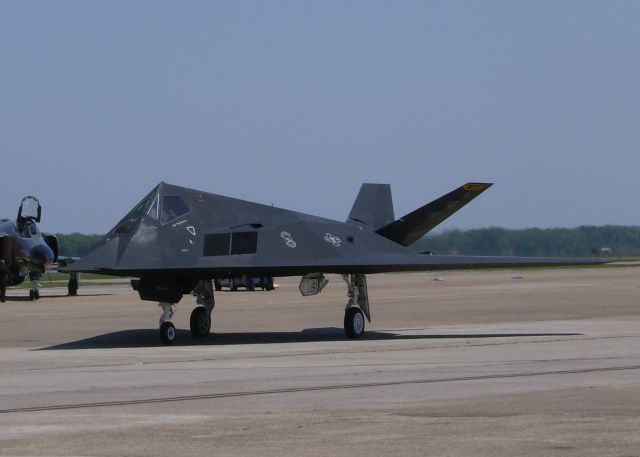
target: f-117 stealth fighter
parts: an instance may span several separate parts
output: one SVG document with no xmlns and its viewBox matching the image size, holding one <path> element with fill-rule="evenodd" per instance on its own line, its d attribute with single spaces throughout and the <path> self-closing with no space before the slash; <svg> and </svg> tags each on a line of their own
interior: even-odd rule
<svg viewBox="0 0 640 457">
<path fill-rule="evenodd" d="M 348 303 L 345 310 L 344 327 L 347 336 L 354 339 L 363 335 L 366 321 L 371 320 L 366 278 L 367 274 L 387 272 L 528 266 L 593 264 L 598 260 L 543 258 L 456 256 L 419 254 L 407 247 L 491 186 L 487 183 L 468 183 L 397 220 L 394 215 L 390 186 L 385 184 L 363 184 L 346 223 L 173 185 L 161 182 L 121 220 L 107 234 L 94 250 L 64 270 L 140 278 L 131 282 L 142 300 L 158 301 L 163 310 L 160 320 L 160 337 L 165 344 L 173 343 L 176 333 L 171 321 L 174 307 L 186 293 L 196 295 L 198 305 L 191 314 L 190 327 L 195 338 L 209 335 L 214 306 L 212 280 L 243 276 L 302 276 L 299 288 L 303 296 L 319 294 L 328 282 L 324 275 L 330 273 L 342 275 L 347 287 Z"/>
</svg>

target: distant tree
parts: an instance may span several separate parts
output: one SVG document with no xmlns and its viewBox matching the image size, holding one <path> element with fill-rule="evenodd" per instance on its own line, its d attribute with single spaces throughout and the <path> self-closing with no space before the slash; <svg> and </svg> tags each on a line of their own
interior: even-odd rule
<svg viewBox="0 0 640 457">
<path fill-rule="evenodd" d="M 58 241 L 60 256 L 77 257 L 81 257 L 86 254 L 101 240 L 103 236 L 95 234 L 87 235 L 75 232 L 71 234 L 56 234 Z"/>
<path fill-rule="evenodd" d="M 559 228 L 547 229 L 533 228 L 513 230 L 494 227 L 466 230 L 449 230 L 436 234 L 430 234 L 417 241 L 412 247 L 419 251 L 430 251 L 443 254 L 484 255 L 549 256 L 590 256 L 601 254 L 602 248 L 608 248 L 613 255 L 640 255 L 640 226 L 582 226 L 575 228 Z"/>
<path fill-rule="evenodd" d="M 514 230 L 494 227 L 466 230 L 447 230 L 440 233 L 427 235 L 413 244 L 410 248 L 420 251 L 431 251 L 438 254 L 539 256 L 576 256 L 581 257 L 601 254 L 601 248 L 609 248 L 612 254 L 617 256 L 632 255 L 640 255 L 640 226 L 610 226 L 583 226 L 575 228 L 555 228 L 549 229 L 531 228 Z M 71 234 L 57 234 L 60 255 L 81 257 L 87 253 L 102 239 L 102 235 L 73 233 Z"/>
</svg>

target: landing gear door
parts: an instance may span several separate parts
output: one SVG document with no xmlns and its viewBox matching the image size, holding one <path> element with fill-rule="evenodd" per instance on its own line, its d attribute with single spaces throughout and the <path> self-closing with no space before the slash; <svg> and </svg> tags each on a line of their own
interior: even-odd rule
<svg viewBox="0 0 640 457">
<path fill-rule="evenodd" d="M 17 218 L 18 222 L 20 222 L 28 220 L 32 220 L 39 223 L 41 218 L 41 206 L 39 202 L 35 197 L 31 196 L 27 196 L 22 199 L 21 205 L 19 209 Z"/>
</svg>

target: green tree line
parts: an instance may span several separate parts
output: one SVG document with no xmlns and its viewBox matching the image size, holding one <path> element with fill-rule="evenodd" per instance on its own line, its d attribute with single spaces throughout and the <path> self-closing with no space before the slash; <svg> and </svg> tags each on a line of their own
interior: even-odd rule
<svg viewBox="0 0 640 457">
<path fill-rule="evenodd" d="M 544 256 L 590 256 L 602 254 L 620 256 L 640 254 L 640 226 L 582 226 L 575 228 L 563 228 L 541 229 L 537 228 L 519 229 L 507 229 L 494 227 L 466 230 L 447 230 L 441 233 L 428 235 L 417 241 L 412 247 L 419 251 L 429 251 L 439 254 L 483 255 Z"/>
<path fill-rule="evenodd" d="M 564 228 L 544 229 L 534 228 L 514 230 L 494 227 L 466 230 L 448 230 L 435 234 L 428 234 L 410 247 L 418 251 L 429 251 L 439 254 L 541 256 L 591 256 L 604 253 L 620 256 L 629 255 L 640 255 L 640 226 L 583 226 L 575 228 Z M 66 256 L 84 256 L 101 239 L 102 235 L 87 235 L 79 233 L 57 234 L 60 254 Z"/>
<path fill-rule="evenodd" d="M 58 248 L 60 256 L 73 257 L 80 257 L 88 253 L 103 237 L 102 235 L 93 234 L 89 235 L 78 233 L 64 234 L 57 233 L 55 235 L 58 241 Z"/>
</svg>

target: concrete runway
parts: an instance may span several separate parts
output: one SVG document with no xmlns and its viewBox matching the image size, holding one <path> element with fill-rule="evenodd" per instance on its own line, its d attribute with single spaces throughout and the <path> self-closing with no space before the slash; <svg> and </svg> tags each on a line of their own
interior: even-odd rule
<svg viewBox="0 0 640 457">
<path fill-rule="evenodd" d="M 273 292 L 217 292 L 213 334 L 204 341 L 191 339 L 187 320 L 196 300 L 186 296 L 173 319 L 179 330 L 175 346 L 160 346 L 156 328 L 161 309 L 123 286 L 81 288 L 79 297 L 61 297 L 63 289 L 43 289 L 39 302 L 26 301 L 23 290 L 9 290 L 10 300 L 0 306 L 0 455 L 199 456 L 203 455 L 276 456 L 389 456 L 640 456 L 640 267 L 457 272 L 376 275 L 368 277 L 373 319 L 363 340 L 349 341 L 343 337 L 342 322 L 347 287 L 335 276 L 320 296 L 301 298 L 295 279 L 279 279 L 280 289 Z"/>
</svg>

